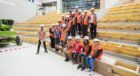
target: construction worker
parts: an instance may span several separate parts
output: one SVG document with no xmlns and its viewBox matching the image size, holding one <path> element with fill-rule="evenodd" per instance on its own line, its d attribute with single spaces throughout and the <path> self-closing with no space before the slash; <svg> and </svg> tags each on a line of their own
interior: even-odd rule
<svg viewBox="0 0 140 76">
<path fill-rule="evenodd" d="M 61 25 L 65 23 L 65 16 L 63 15 L 62 14 Z"/>
<path fill-rule="evenodd" d="M 85 36 L 83 42 L 83 47 L 81 55 L 80 53 L 79 56 L 80 63 L 77 68 L 78 69 L 82 68 L 81 69 L 82 71 L 85 70 L 86 65 L 87 67 L 86 62 L 86 56 L 87 58 L 90 54 L 92 46 L 89 41 L 89 37 L 87 36 Z"/>
<path fill-rule="evenodd" d="M 72 36 L 75 36 L 76 32 L 75 28 L 76 30 L 76 23 L 75 18 L 72 18 L 72 23 L 71 30 L 72 28 L 71 32 Z"/>
<path fill-rule="evenodd" d="M 69 15 L 67 13 L 65 20 L 65 24 L 68 25 L 69 19 Z"/>
<path fill-rule="evenodd" d="M 99 60 L 102 56 L 103 52 L 103 48 L 101 47 L 100 42 L 99 40 L 95 38 L 93 41 L 94 41 L 94 45 L 93 43 L 92 48 L 90 55 L 86 58 L 86 63 L 87 63 L 90 70 L 88 71 L 93 72 L 94 70 L 94 62 Z"/>
<path fill-rule="evenodd" d="M 49 35 L 51 43 L 51 48 L 55 48 L 55 44 L 54 31 L 54 26 L 56 24 L 53 24 L 53 26 L 49 29 L 50 37 Z"/>
<path fill-rule="evenodd" d="M 69 17 L 72 18 L 73 18 L 72 10 L 70 10 L 69 13 Z"/>
<path fill-rule="evenodd" d="M 67 45 L 67 49 L 64 53 L 66 58 L 65 61 L 73 60 L 72 59 L 72 54 L 71 56 L 73 49 L 73 43 L 72 36 L 68 36 Z"/>
<path fill-rule="evenodd" d="M 64 48 L 66 41 L 67 29 L 67 28 L 66 24 L 62 24 L 61 34 L 60 41 L 61 39 L 62 48 Z"/>
<path fill-rule="evenodd" d="M 83 21 L 82 29 L 83 37 L 86 36 L 87 36 L 88 32 L 89 21 L 89 17 L 87 13 L 87 10 L 84 10 Z"/>
<path fill-rule="evenodd" d="M 81 35 L 81 31 L 82 23 L 82 16 L 81 11 L 80 9 L 77 17 L 77 23 L 78 29 L 79 33 L 78 31 L 79 35 Z"/>
<path fill-rule="evenodd" d="M 54 24 L 57 26 L 54 27 L 54 31 L 55 43 L 55 47 L 59 46 L 61 33 L 58 27 L 58 24 Z M 59 49 L 55 48 L 56 51 L 59 51 L 57 50 Z"/>
<path fill-rule="evenodd" d="M 46 32 L 44 30 L 44 25 L 42 23 L 40 26 L 41 28 L 39 32 L 38 33 L 39 37 L 38 46 L 37 53 L 35 54 L 39 54 L 39 50 L 40 50 L 41 43 L 43 43 L 44 47 L 46 53 L 48 53 L 46 46 Z"/>
<path fill-rule="evenodd" d="M 70 16 L 69 19 L 67 26 L 68 32 L 68 36 L 72 35 L 72 18 Z"/>
<path fill-rule="evenodd" d="M 76 8 L 74 15 L 74 21 L 75 29 L 75 33 L 78 33 L 78 26 L 77 21 L 77 17 L 79 14 L 79 6 L 75 6 L 75 10 Z"/>
<path fill-rule="evenodd" d="M 94 10 L 96 9 L 92 8 L 91 8 L 90 21 L 89 19 L 90 23 L 90 34 L 92 39 L 95 38 L 96 38 L 97 30 L 96 31 L 97 27 L 97 20 L 96 13 L 94 13 Z"/>
<path fill-rule="evenodd" d="M 72 56 L 73 60 L 72 59 L 73 64 L 78 63 L 78 58 L 77 58 L 80 53 L 81 55 L 82 49 L 82 45 L 80 41 L 80 36 L 78 34 L 75 38 L 74 44 L 74 48 L 72 52 Z"/>
</svg>

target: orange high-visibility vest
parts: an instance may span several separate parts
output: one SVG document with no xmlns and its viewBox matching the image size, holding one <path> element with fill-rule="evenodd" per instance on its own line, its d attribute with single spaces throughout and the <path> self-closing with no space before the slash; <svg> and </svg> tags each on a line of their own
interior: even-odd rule
<svg viewBox="0 0 140 76">
<path fill-rule="evenodd" d="M 39 35 L 42 40 L 45 36 L 45 32 L 44 31 L 40 31 L 39 34 Z"/>
<path fill-rule="evenodd" d="M 61 41 L 65 41 L 66 39 L 66 34 L 67 30 L 65 29 L 66 30 L 62 29 L 61 30 L 61 35 L 60 39 Z"/>
<path fill-rule="evenodd" d="M 65 20 L 61 20 L 61 24 L 64 24 L 65 22 Z"/>
<path fill-rule="evenodd" d="M 99 44 L 97 45 L 93 45 L 92 47 L 91 56 L 94 56 L 98 50 L 102 49 L 101 45 Z"/>
<path fill-rule="evenodd" d="M 78 16 L 78 12 L 76 12 L 74 16 L 76 18 Z"/>
<path fill-rule="evenodd" d="M 68 28 L 67 26 L 68 30 L 70 29 L 72 24 L 72 20 L 71 19 L 68 23 Z"/>
<path fill-rule="evenodd" d="M 83 49 L 85 54 L 87 54 L 89 51 L 90 45 L 89 45 L 84 46 L 83 44 Z"/>
<path fill-rule="evenodd" d="M 84 15 L 83 23 L 84 25 L 88 25 L 89 23 L 89 16 L 87 14 L 86 16 Z"/>
<path fill-rule="evenodd" d="M 93 18 L 93 22 L 96 26 L 97 22 L 97 18 L 95 13 L 94 12 L 94 17 L 92 14 L 92 12 L 90 16 L 92 15 L 94 19 Z"/>
<path fill-rule="evenodd" d="M 81 23 L 82 19 L 82 15 L 78 15 L 77 18 L 77 23 Z"/>
<path fill-rule="evenodd" d="M 73 47 L 73 41 L 71 40 L 72 41 L 67 41 L 67 53 L 70 54 L 71 54 L 74 48 Z"/>
</svg>

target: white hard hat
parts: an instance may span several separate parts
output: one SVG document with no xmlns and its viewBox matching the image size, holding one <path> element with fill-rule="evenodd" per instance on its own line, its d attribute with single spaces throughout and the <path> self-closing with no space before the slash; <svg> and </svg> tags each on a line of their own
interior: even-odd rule
<svg viewBox="0 0 140 76">
<path fill-rule="evenodd" d="M 40 27 L 44 27 L 44 24 L 41 24 Z"/>
<path fill-rule="evenodd" d="M 66 15 L 66 18 L 69 18 L 69 15 Z"/>
<path fill-rule="evenodd" d="M 87 10 L 84 10 L 84 12 L 87 12 Z"/>
<path fill-rule="evenodd" d="M 75 8 L 79 8 L 79 6 L 75 6 Z"/>
<path fill-rule="evenodd" d="M 66 24 L 62 24 L 62 27 L 65 28 L 66 26 Z"/>
<path fill-rule="evenodd" d="M 95 8 L 91 8 L 91 10 L 95 10 Z"/>
<path fill-rule="evenodd" d="M 72 36 L 68 36 L 68 39 L 72 39 Z"/>
<path fill-rule="evenodd" d="M 77 39 L 79 40 L 81 37 L 78 35 L 74 38 Z"/>
<path fill-rule="evenodd" d="M 92 41 L 97 42 L 101 41 L 100 40 L 96 38 Z"/>
<path fill-rule="evenodd" d="M 89 40 L 89 37 L 87 36 L 84 37 L 85 40 Z"/>
</svg>

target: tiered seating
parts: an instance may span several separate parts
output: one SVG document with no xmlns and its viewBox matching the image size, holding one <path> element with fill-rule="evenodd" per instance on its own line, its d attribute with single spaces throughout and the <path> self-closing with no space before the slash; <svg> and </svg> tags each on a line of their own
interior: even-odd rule
<svg viewBox="0 0 140 76">
<path fill-rule="evenodd" d="M 123 6 L 115 7 L 110 10 L 109 11 L 107 15 L 105 16 L 104 17 L 104 18 L 99 21 L 102 22 L 140 22 L 140 4 L 133 4 L 131 5 L 127 5 Z"/>
<path fill-rule="evenodd" d="M 57 20 L 60 19 L 62 14 L 59 14 L 55 12 L 51 12 L 53 13 L 47 14 L 49 15 L 37 16 L 30 20 L 26 22 L 21 23 L 17 23 L 14 25 L 14 29 L 18 31 L 16 32 L 20 35 L 22 35 L 23 42 L 24 41 L 32 43 L 37 43 L 38 41 L 38 32 L 40 28 L 39 29 L 40 25 L 40 24 L 44 24 L 45 25 L 45 29 L 47 32 L 47 37 L 49 37 L 49 32 L 48 34 L 49 28 L 53 25 L 51 24 L 57 23 Z M 47 40 L 47 46 L 49 46 L 49 42 L 51 41 Z"/>
<path fill-rule="evenodd" d="M 127 5 L 121 6 L 111 8 L 108 12 L 103 18 L 98 21 L 98 27 L 99 31 L 98 34 L 100 38 L 105 38 L 116 39 L 124 41 L 136 42 L 134 43 L 139 44 L 140 40 L 140 30 L 139 32 L 140 28 L 140 4 L 133 4 L 129 5 L 131 4 Z M 116 30 L 114 31 L 111 30 Z"/>
</svg>

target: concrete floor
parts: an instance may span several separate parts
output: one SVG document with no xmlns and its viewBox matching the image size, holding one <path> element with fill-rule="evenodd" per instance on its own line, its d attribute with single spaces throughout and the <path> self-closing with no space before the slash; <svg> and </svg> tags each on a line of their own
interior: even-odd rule
<svg viewBox="0 0 140 76">
<path fill-rule="evenodd" d="M 64 58 L 49 51 L 49 53 L 44 53 L 44 49 L 42 47 L 40 54 L 36 55 L 35 56 L 36 50 L 37 45 L 33 45 L 25 43 L 21 46 L 17 46 L 12 44 L 7 46 L 0 47 L 0 76 L 89 76 L 89 72 L 86 71 L 88 70 L 83 71 L 77 70 L 77 65 L 74 65 L 70 62 L 64 62 Z M 94 76 L 102 76 L 99 74 L 94 72 L 93 75 Z"/>
</svg>

